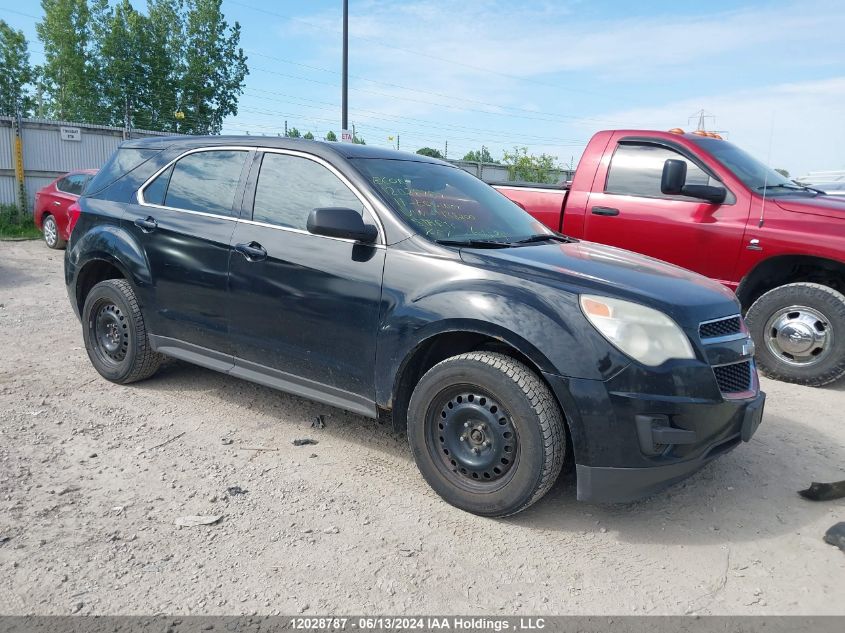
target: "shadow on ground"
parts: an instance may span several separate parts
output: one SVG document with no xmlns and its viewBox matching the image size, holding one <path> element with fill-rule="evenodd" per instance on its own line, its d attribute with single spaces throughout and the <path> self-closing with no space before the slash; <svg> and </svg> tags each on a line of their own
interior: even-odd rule
<svg viewBox="0 0 845 633">
<path fill-rule="evenodd" d="M 575 475 L 571 470 L 565 472 L 546 497 L 527 510 L 513 517 L 501 520 L 520 530 L 579 532 L 593 532 L 602 527 L 615 534 L 619 540 L 634 543 L 659 543 L 668 541 L 692 545 L 763 539 L 790 532 L 800 532 L 804 526 L 826 515 L 832 504 L 804 501 L 795 492 L 809 484 L 802 460 L 825 459 L 837 464 L 845 463 L 845 451 L 813 427 L 773 414 L 770 407 L 764 423 L 753 440 L 711 463 L 687 480 L 645 500 L 629 504 L 595 505 L 578 502 L 575 498 Z M 383 452 L 396 459 L 410 462 L 412 458 L 405 437 L 382 425 L 363 417 L 177 361 L 168 361 L 154 378 L 132 387 L 176 393 L 204 392 L 208 397 L 243 407 L 245 416 L 251 412 L 276 417 L 280 410 L 295 409 L 304 413 L 306 423 L 320 414 L 330 414 L 328 427 L 313 433 L 326 434 L 339 441 L 360 444 L 364 449 Z M 826 456 L 815 453 L 816 446 L 828 446 Z M 844 509 L 845 500 L 832 503 Z"/>
</svg>

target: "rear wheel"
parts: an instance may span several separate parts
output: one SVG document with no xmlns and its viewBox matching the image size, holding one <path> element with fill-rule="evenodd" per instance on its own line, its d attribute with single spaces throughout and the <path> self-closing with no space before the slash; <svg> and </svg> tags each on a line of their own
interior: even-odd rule
<svg viewBox="0 0 845 633">
<path fill-rule="evenodd" d="M 821 386 L 832 382 L 845 375 L 845 296 L 830 287 L 813 283 L 794 283 L 778 287 L 762 295 L 747 312 L 747 324 L 757 347 L 757 362 L 762 373 L 776 379 L 811 386 Z"/>
<path fill-rule="evenodd" d="M 52 249 L 61 249 L 65 247 L 66 243 L 60 236 L 58 226 L 54 216 L 49 214 L 45 214 L 42 220 L 42 228 L 44 240 L 47 246 Z"/>
<path fill-rule="evenodd" d="M 142 314 L 136 297 L 129 283 L 122 279 L 111 279 L 96 284 L 87 295 L 82 312 L 84 341 L 90 359 L 96 370 L 104 377 L 116 383 L 125 384 L 145 379 L 154 374 L 161 362 L 161 356 L 152 351 Z"/>
<path fill-rule="evenodd" d="M 488 352 L 472 352 L 447 359 L 436 365 L 424 375 L 415 389 L 409 405 L 409 440 L 417 465 L 427 482 L 443 499 L 461 509 L 484 516 L 506 516 L 523 510 L 541 498 L 556 480 L 563 465 L 566 443 L 563 418 L 557 403 L 546 385 L 527 366 L 503 354 Z"/>
</svg>

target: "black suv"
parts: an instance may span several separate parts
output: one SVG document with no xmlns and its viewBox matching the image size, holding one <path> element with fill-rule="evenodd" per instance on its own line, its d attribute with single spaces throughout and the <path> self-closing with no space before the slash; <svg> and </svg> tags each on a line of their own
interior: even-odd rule
<svg viewBox="0 0 845 633">
<path fill-rule="evenodd" d="M 65 275 L 70 300 L 81 320 L 86 349 L 97 371 L 112 382 L 127 383 L 150 377 L 167 355 L 385 421 L 406 432 L 417 464 L 428 483 L 448 502 L 474 513 L 497 517 L 518 512 L 539 499 L 552 486 L 565 462 L 575 462 L 578 499 L 625 502 L 666 487 L 750 437 L 761 421 L 764 396 L 759 390 L 752 345 L 732 292 L 703 277 L 629 252 L 578 241 L 550 231 L 491 187 L 443 161 L 359 145 L 248 137 L 181 137 L 126 141 L 88 186 L 65 258 Z"/>
</svg>

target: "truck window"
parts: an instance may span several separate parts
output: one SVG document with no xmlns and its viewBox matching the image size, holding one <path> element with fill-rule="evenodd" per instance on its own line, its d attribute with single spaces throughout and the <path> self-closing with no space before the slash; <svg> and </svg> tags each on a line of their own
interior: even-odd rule
<svg viewBox="0 0 845 633">
<path fill-rule="evenodd" d="M 247 154 L 246 150 L 213 150 L 192 153 L 181 158 L 170 168 L 163 172 L 145 188 L 143 193 L 145 203 L 160 204 L 163 197 L 163 206 L 181 210 L 195 211 L 226 216 L 231 215 L 236 191 Z"/>
<path fill-rule="evenodd" d="M 605 193 L 657 198 L 664 198 L 700 201 L 684 196 L 668 196 L 662 193 L 660 188 L 663 166 L 666 160 L 671 159 L 684 160 L 687 164 L 687 183 L 704 185 L 719 184 L 696 165 L 677 152 L 657 145 L 623 143 L 618 145 L 613 155 L 606 180 Z"/>
<path fill-rule="evenodd" d="M 364 211 L 363 204 L 345 184 L 327 168 L 317 162 L 303 157 L 272 153 L 264 153 L 255 194 L 253 209 L 253 220 L 283 227 L 306 230 L 308 216 L 314 208 L 339 207 L 354 209 L 363 215 Z"/>
</svg>

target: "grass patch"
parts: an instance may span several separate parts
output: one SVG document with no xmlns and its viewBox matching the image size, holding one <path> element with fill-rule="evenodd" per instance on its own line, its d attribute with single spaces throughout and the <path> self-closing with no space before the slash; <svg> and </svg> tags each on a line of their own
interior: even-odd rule
<svg viewBox="0 0 845 633">
<path fill-rule="evenodd" d="M 0 240 L 5 239 L 41 239 L 41 233 L 35 226 L 33 222 L 33 217 L 27 213 L 23 214 L 23 218 L 19 219 L 17 206 L 5 204 L 0 206 Z"/>
</svg>

